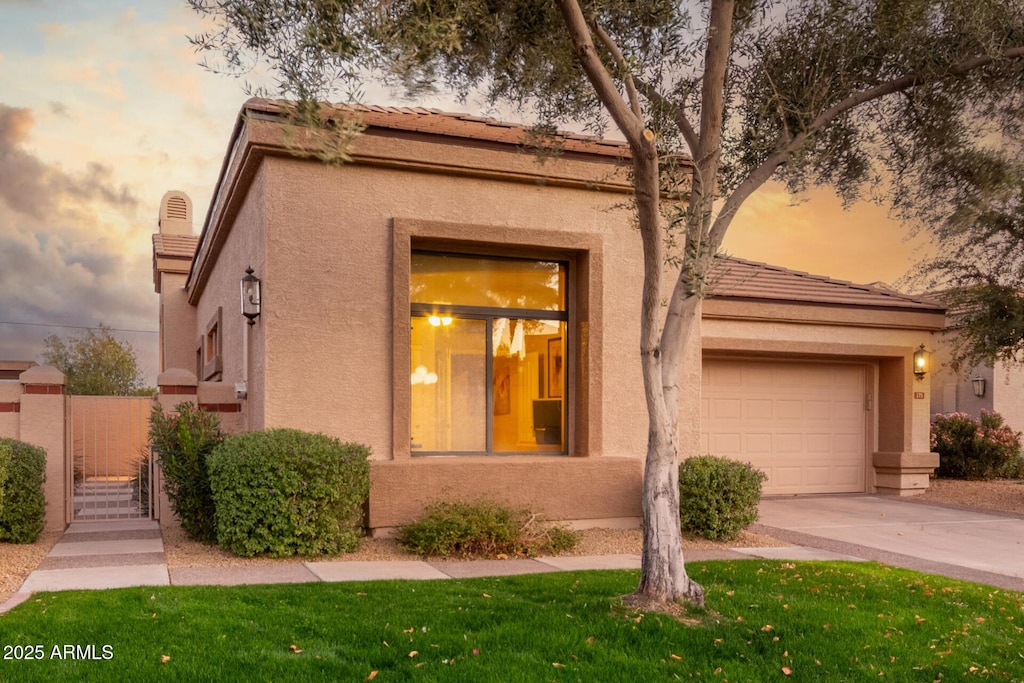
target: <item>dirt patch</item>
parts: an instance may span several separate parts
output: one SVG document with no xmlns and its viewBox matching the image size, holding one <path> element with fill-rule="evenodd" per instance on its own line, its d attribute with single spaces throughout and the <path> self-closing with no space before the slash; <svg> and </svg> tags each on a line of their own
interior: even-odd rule
<svg viewBox="0 0 1024 683">
<path fill-rule="evenodd" d="M 44 531 L 35 543 L 27 544 L 0 543 L 0 604 L 6 602 L 21 586 L 27 577 L 38 565 L 60 538 L 63 533 L 56 531 Z"/>
<path fill-rule="evenodd" d="M 1024 482 L 1016 480 L 976 481 L 967 481 L 943 479 L 933 479 L 928 490 L 915 499 L 919 501 L 946 504 L 1024 514 Z"/>
</svg>

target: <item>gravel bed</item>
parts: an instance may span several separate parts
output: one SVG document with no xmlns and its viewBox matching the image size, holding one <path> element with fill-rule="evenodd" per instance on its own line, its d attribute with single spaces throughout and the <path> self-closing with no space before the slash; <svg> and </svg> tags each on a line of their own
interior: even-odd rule
<svg viewBox="0 0 1024 683">
<path fill-rule="evenodd" d="M 1024 514 L 1024 482 L 1011 480 L 985 481 L 969 481 L 938 479 L 933 479 L 928 490 L 914 498 L 919 501 L 956 505 Z"/>
<path fill-rule="evenodd" d="M 189 540 L 180 528 L 164 529 L 164 545 L 168 568 L 247 566 L 280 563 L 300 563 L 306 558 L 294 557 L 288 558 L 238 557 L 215 546 L 208 546 Z M 595 529 L 581 530 L 579 545 L 564 555 L 640 554 L 642 547 L 642 537 L 639 529 Z M 364 538 L 357 551 L 335 556 L 327 556 L 316 559 L 328 561 L 369 561 L 414 560 L 419 557 L 399 546 L 392 538 Z M 705 549 L 739 547 L 774 547 L 790 545 L 771 537 L 744 531 L 738 540 L 720 543 L 698 538 L 685 537 L 683 543 L 684 549 Z"/>
<path fill-rule="evenodd" d="M 34 544 L 22 544 L 0 543 L 0 604 L 4 603 L 9 598 L 20 588 L 26 578 L 39 564 L 60 538 L 63 532 L 45 530 Z"/>
</svg>

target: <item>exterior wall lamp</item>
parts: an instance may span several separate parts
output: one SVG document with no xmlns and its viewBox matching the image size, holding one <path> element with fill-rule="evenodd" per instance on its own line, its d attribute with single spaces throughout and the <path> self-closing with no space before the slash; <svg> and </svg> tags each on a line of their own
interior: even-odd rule
<svg viewBox="0 0 1024 683">
<path fill-rule="evenodd" d="M 261 287 L 261 280 L 253 275 L 253 270 L 250 265 L 246 270 L 246 275 L 240 280 L 241 312 L 248 320 L 248 325 L 252 326 L 256 317 L 259 317 L 261 313 L 261 301 L 260 297 Z"/>
<path fill-rule="evenodd" d="M 924 344 L 921 344 L 919 348 L 913 353 L 913 371 L 919 380 L 923 379 L 929 369 L 929 355 L 925 348 Z"/>
<path fill-rule="evenodd" d="M 972 380 L 972 384 L 975 397 L 984 397 L 985 393 L 986 383 L 986 379 L 980 376 L 975 376 Z"/>
</svg>

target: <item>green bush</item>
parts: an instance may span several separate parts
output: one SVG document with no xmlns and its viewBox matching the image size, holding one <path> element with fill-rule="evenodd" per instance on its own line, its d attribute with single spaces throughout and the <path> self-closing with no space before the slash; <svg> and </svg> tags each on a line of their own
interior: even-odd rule
<svg viewBox="0 0 1024 683">
<path fill-rule="evenodd" d="M 750 465 L 725 458 L 707 455 L 687 459 L 679 467 L 680 513 L 682 529 L 711 540 L 732 540 L 739 536 L 740 532 L 757 519 L 762 482 L 766 479 L 764 474 Z"/>
<path fill-rule="evenodd" d="M 350 551 L 358 547 L 364 505 L 369 493 L 369 448 L 358 444 L 342 443 L 335 438 L 291 429 L 276 429 L 228 436 L 209 458 L 210 480 L 217 513 L 217 540 L 222 547 L 240 556 L 264 554 L 274 557 L 296 555 L 310 556 Z"/>
<path fill-rule="evenodd" d="M 998 413 L 982 410 L 980 421 L 965 413 L 939 414 L 933 417 L 931 432 L 931 448 L 940 455 L 940 464 L 937 473 L 939 477 L 982 480 L 1019 476 L 1021 469 L 1021 434 L 1012 430 Z"/>
<path fill-rule="evenodd" d="M 441 501 L 429 505 L 424 518 L 398 529 L 398 542 L 420 555 L 453 556 L 479 556 L 552 554 L 571 549 L 578 543 L 578 534 L 561 526 L 547 524 L 536 515 L 525 509 L 514 509 L 487 502 L 466 503 Z"/>
<path fill-rule="evenodd" d="M 37 540 L 45 525 L 45 498 L 42 485 L 45 481 L 46 451 L 42 448 L 12 439 L 0 438 L 0 472 L 6 472 L 6 483 L 0 483 L 3 492 L 0 504 L 0 541 L 19 543 L 32 543 Z"/>
<path fill-rule="evenodd" d="M 164 487 L 171 505 L 185 532 L 193 539 L 211 544 L 216 542 L 216 527 L 215 510 L 207 468 L 209 455 L 224 438 L 216 415 L 195 407 L 190 403 L 182 403 L 175 408 L 177 412 L 165 415 L 159 406 L 155 406 L 151 415 L 149 437 L 164 477 Z"/>
<path fill-rule="evenodd" d="M 5 441 L 0 442 L 0 515 L 2 515 L 4 507 L 4 499 L 5 487 L 8 480 L 12 462 L 12 450 L 10 444 Z"/>
</svg>

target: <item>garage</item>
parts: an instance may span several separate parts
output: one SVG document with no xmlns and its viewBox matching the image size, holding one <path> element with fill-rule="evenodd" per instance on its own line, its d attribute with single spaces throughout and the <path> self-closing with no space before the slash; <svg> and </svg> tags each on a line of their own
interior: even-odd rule
<svg viewBox="0 0 1024 683">
<path fill-rule="evenodd" d="M 867 368 L 864 364 L 704 358 L 702 371 L 701 442 L 702 452 L 749 462 L 769 476 L 763 487 L 763 494 L 848 493 L 865 492 L 866 459 Z"/>
</svg>

